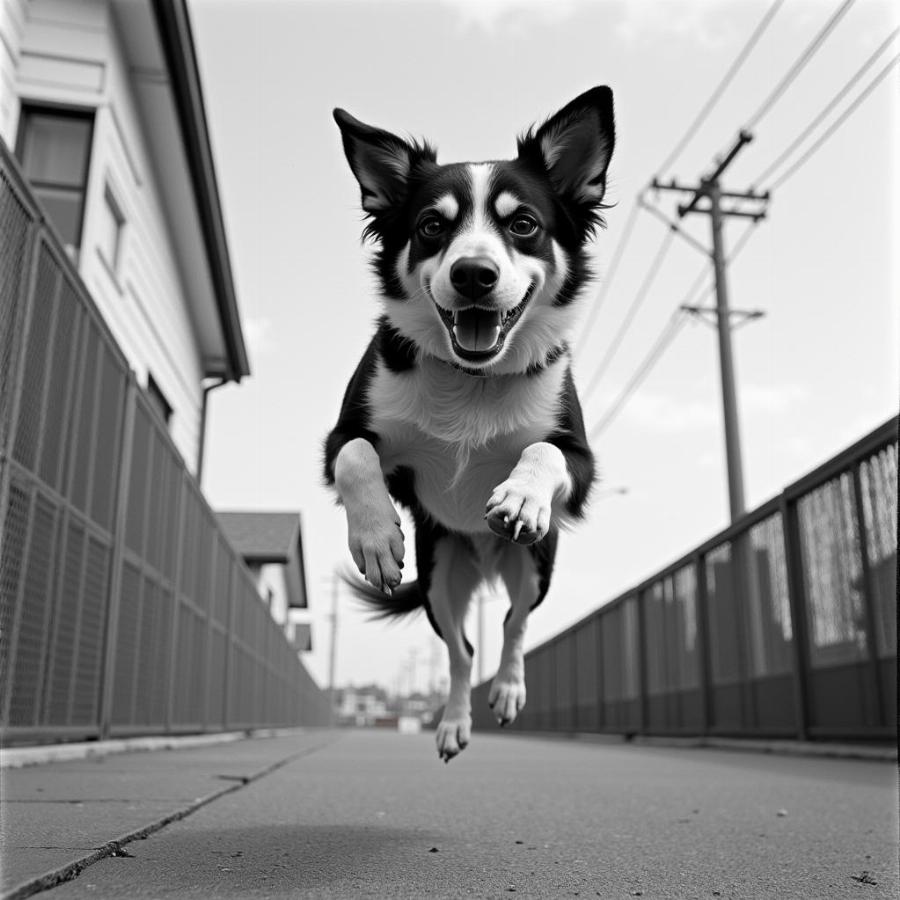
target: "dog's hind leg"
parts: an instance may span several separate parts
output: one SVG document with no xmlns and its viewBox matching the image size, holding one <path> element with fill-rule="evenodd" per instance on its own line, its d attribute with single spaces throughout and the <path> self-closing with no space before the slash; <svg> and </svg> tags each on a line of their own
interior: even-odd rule
<svg viewBox="0 0 900 900">
<path fill-rule="evenodd" d="M 466 638 L 463 629 L 466 613 L 473 594 L 482 577 L 473 557 L 472 546 L 466 539 L 445 533 L 435 544 L 433 552 L 433 566 L 428 597 L 431 618 L 448 649 L 450 672 L 450 688 L 442 719 L 437 728 L 436 741 L 439 755 L 446 763 L 467 746 L 471 735 L 471 717 L 470 684 L 473 654 L 473 648 Z"/>
<path fill-rule="evenodd" d="M 543 542 L 526 548 L 513 544 L 507 544 L 497 566 L 510 598 L 510 608 L 504 620 L 504 633 L 500 664 L 491 685 L 488 701 L 501 727 L 511 724 L 525 704 L 526 694 L 523 647 L 528 615 L 543 599 L 548 589 L 556 550 L 557 532 L 552 529 Z"/>
</svg>

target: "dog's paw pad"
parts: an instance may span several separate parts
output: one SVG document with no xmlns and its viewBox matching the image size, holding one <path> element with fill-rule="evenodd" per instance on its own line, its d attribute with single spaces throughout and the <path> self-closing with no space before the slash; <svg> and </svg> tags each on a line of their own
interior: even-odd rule
<svg viewBox="0 0 900 900">
<path fill-rule="evenodd" d="M 436 733 L 436 742 L 438 755 L 444 762 L 448 762 L 466 748 L 471 738 L 471 717 L 460 719 L 444 719 L 438 725 Z"/>
<path fill-rule="evenodd" d="M 527 487 L 508 481 L 496 488 L 486 505 L 485 518 L 490 529 L 495 533 L 513 542 L 524 545 L 528 545 L 540 540 L 546 535 L 550 527 L 551 513 L 551 498 L 544 498 Z"/>
<path fill-rule="evenodd" d="M 526 701 L 526 689 L 524 681 L 520 680 L 495 680 L 491 687 L 489 695 L 489 703 L 499 724 L 503 726 L 511 724 L 524 706 Z"/>
</svg>

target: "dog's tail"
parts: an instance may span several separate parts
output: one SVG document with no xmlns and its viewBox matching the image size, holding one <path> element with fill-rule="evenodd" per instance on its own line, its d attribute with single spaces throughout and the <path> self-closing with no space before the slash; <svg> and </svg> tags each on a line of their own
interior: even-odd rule
<svg viewBox="0 0 900 900">
<path fill-rule="evenodd" d="M 381 619 L 398 618 L 416 612 L 424 607 L 426 601 L 416 580 L 402 584 L 392 590 L 389 596 L 353 574 L 348 569 L 339 573 L 342 580 L 371 613 L 371 619 Z"/>
</svg>

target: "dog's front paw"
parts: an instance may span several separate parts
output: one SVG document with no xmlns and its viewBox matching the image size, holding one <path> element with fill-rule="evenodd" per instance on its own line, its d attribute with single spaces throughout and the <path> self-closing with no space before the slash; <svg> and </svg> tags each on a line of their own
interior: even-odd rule
<svg viewBox="0 0 900 900">
<path fill-rule="evenodd" d="M 548 533 L 550 526 L 552 496 L 545 496 L 531 484 L 514 478 L 510 478 L 495 488 L 486 506 L 485 518 L 492 531 L 501 536 L 522 545 L 528 545 L 539 541 Z"/>
<path fill-rule="evenodd" d="M 405 550 L 404 539 L 398 514 L 388 499 L 382 506 L 367 507 L 348 512 L 348 545 L 355 564 L 369 583 L 379 590 L 388 593 L 401 582 L 402 576 L 401 572 Z"/>
<path fill-rule="evenodd" d="M 468 714 L 460 718 L 442 719 L 437 728 L 436 735 L 436 743 L 439 757 L 446 763 L 459 754 L 468 745 L 471 735 L 471 718 Z"/>
<path fill-rule="evenodd" d="M 488 702 L 500 726 L 505 726 L 512 723 L 525 704 L 526 698 L 526 689 L 524 679 L 502 678 L 498 675 L 491 685 Z"/>
</svg>

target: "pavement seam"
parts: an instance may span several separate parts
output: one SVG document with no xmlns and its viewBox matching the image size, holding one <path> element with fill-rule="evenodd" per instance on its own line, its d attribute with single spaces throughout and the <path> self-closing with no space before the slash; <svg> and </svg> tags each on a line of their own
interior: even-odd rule
<svg viewBox="0 0 900 900">
<path fill-rule="evenodd" d="M 248 776 L 241 776 L 241 780 L 197 800 L 182 809 L 176 810 L 149 824 L 109 841 L 78 859 L 26 881 L 0 896 L 0 900 L 21 900 L 75 879 L 88 867 L 105 858 L 128 855 L 123 849 L 128 843 L 146 838 L 171 824 L 182 820 L 222 797 L 238 791 L 296 760 L 322 750 L 334 743 L 335 737 L 328 741 L 307 748 L 275 762 Z"/>
</svg>

